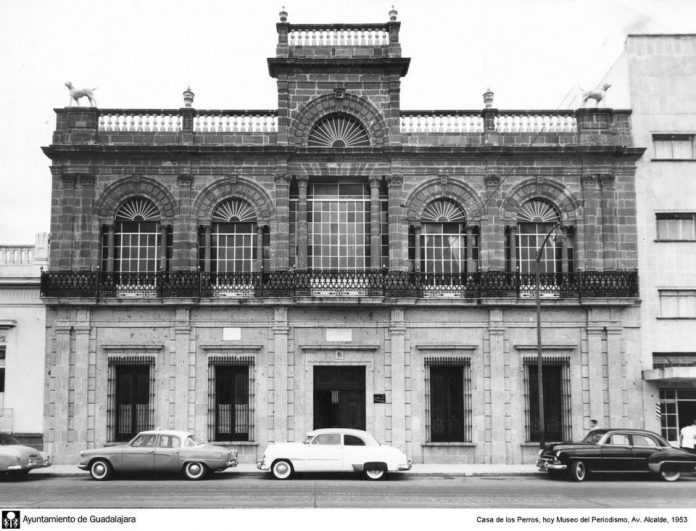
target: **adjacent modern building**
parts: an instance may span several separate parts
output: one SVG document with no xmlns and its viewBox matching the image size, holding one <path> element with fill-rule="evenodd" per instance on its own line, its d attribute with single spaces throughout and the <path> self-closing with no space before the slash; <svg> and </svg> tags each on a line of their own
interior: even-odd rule
<svg viewBox="0 0 696 531">
<path fill-rule="evenodd" d="M 193 93 L 186 90 L 182 109 L 158 110 L 71 107 L 56 109 L 56 131 L 44 151 L 51 160 L 52 198 L 50 269 L 42 275 L 42 297 L 47 307 L 45 441 L 56 462 L 73 462 L 80 449 L 128 439 L 140 429 L 158 426 L 194 430 L 210 440 L 239 448 L 241 460 L 254 461 L 269 441 L 301 440 L 309 429 L 331 426 L 362 428 L 410 453 L 415 462 L 530 463 L 540 445 L 536 295 L 540 292 L 545 433 L 548 441 L 582 436 L 594 418 L 605 424 L 643 427 L 644 402 L 640 345 L 635 170 L 644 149 L 633 145 L 630 111 L 599 107 L 564 111 L 496 109 L 491 91 L 486 92 L 482 110 L 401 110 L 400 88 L 411 61 L 401 55 L 399 23 L 393 10 L 386 24 L 290 24 L 282 11 L 275 57 L 268 59 L 269 75 L 277 81 L 278 105 L 270 110 L 196 110 Z"/>
<path fill-rule="evenodd" d="M 641 287 L 642 361 L 645 385 L 646 427 L 662 433 L 670 442 L 677 443 L 680 429 L 696 418 L 696 182 L 693 175 L 696 167 L 696 35 L 676 34 L 656 35 L 629 35 L 621 59 L 606 78 L 616 86 L 617 95 L 631 106 L 634 141 L 648 150 L 638 164 L 636 180 Z"/>
<path fill-rule="evenodd" d="M 46 267 L 48 262 L 48 234 L 37 234 L 34 245 L 0 245 L 0 431 L 12 433 L 25 443 L 41 448 L 43 441 L 45 330 L 45 308 L 39 292 L 41 268 Z"/>
</svg>

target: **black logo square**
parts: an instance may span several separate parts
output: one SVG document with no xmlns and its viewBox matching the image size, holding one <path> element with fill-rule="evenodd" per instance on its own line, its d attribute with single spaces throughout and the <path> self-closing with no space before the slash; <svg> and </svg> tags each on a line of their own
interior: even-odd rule
<svg viewBox="0 0 696 531">
<path fill-rule="evenodd" d="M 14 510 L 9 511 L 2 511 L 2 529 L 20 529 L 20 511 Z"/>
</svg>

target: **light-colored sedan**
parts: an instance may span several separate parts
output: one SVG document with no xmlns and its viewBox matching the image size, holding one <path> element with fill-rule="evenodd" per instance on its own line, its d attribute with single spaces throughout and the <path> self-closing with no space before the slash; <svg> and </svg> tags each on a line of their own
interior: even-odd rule
<svg viewBox="0 0 696 531">
<path fill-rule="evenodd" d="M 380 443 L 368 433 L 360 430 L 336 428 L 317 429 L 308 433 L 304 442 L 288 443 L 272 443 L 267 446 L 262 457 L 257 463 L 257 468 L 263 471 L 271 471 L 276 479 L 289 479 L 294 473 L 315 472 L 357 472 L 371 480 L 379 480 L 386 476 L 387 472 L 411 470 L 412 462 L 402 451 L 394 447 Z"/>
<path fill-rule="evenodd" d="M 237 466 L 237 451 L 206 443 L 189 432 L 168 430 L 141 431 L 131 441 L 124 445 L 85 450 L 80 453 L 79 469 L 88 470 L 95 480 L 108 480 L 114 473 L 157 472 L 182 472 L 188 479 L 195 480 L 202 479 L 209 473 Z"/>
<path fill-rule="evenodd" d="M 31 447 L 23 445 L 15 438 L 11 435 L 7 433 L 0 433 L 0 474 L 6 474 L 15 479 L 22 479 L 26 478 L 30 470 L 50 466 L 50 458 L 48 454 Z"/>
</svg>

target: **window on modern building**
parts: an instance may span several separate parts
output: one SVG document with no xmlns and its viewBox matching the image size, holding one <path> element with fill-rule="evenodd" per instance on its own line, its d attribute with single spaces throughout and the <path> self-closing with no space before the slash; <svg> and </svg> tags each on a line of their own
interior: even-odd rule
<svg viewBox="0 0 696 531">
<path fill-rule="evenodd" d="M 696 318 L 696 289 L 676 289 L 672 290 L 665 289 L 659 290 L 660 308 L 660 317 L 665 318 Z"/>
<path fill-rule="evenodd" d="M 696 241 L 696 213 L 656 213 L 657 236 L 657 240 L 662 241 Z"/>
<path fill-rule="evenodd" d="M 1 410 L 4 406 L 5 379 L 5 362 L 6 364 L 5 357 L 6 357 L 5 350 L 6 347 L 0 345 L 0 408 Z"/>
<path fill-rule="evenodd" d="M 421 271 L 432 273 L 466 273 L 475 271 L 468 271 L 468 262 L 476 270 L 475 264 L 478 259 L 478 248 L 477 235 L 472 231 L 470 235 L 472 241 L 468 242 L 467 228 L 465 214 L 459 205 L 447 199 L 439 199 L 428 204 L 422 214 L 421 238 L 420 246 L 421 250 L 420 265 Z M 472 256 L 468 256 L 469 251 Z"/>
<path fill-rule="evenodd" d="M 571 440 L 571 417 L 569 359 L 563 357 L 558 358 L 544 358 L 542 368 L 544 420 L 545 441 L 562 441 Z M 531 357 L 524 360 L 525 418 L 526 441 L 531 442 L 538 442 L 540 438 L 540 430 L 538 372 L 537 359 Z"/>
<path fill-rule="evenodd" d="M 695 135 L 691 134 L 653 134 L 654 156 L 655 159 L 694 159 L 694 139 Z"/>
<path fill-rule="evenodd" d="M 660 412 L 661 434 L 666 440 L 674 444 L 679 444 L 680 430 L 691 423 L 696 416 L 696 389 L 680 388 L 660 388 Z"/>
<path fill-rule="evenodd" d="M 361 146 L 369 146 L 369 138 L 365 127 L 355 118 L 345 113 L 335 113 L 321 119 L 313 128 L 309 136 L 308 145 L 314 147 L 323 147 L 346 148 Z"/>
<path fill-rule="evenodd" d="M 209 229 L 210 233 L 210 243 L 206 243 L 206 228 L 201 231 L 199 241 L 199 265 L 202 271 L 221 274 L 230 273 L 242 273 L 254 271 L 257 258 L 257 220 L 255 212 L 248 202 L 237 198 L 224 201 L 213 210 L 212 225 Z M 210 271 L 206 270 L 206 249 L 209 245 L 210 256 Z"/>
<path fill-rule="evenodd" d="M 425 385 L 426 395 L 425 404 L 426 434 L 428 442 L 471 442 L 472 431 L 471 384 L 470 363 L 468 359 L 456 358 L 438 358 L 434 357 L 425 359 Z"/>
<path fill-rule="evenodd" d="M 509 270 L 514 271 L 518 268 L 521 273 L 536 273 L 536 261 L 537 255 L 547 235 L 560 220 L 560 215 L 557 209 L 549 203 L 541 199 L 534 199 L 525 203 L 518 213 L 517 224 L 513 243 L 509 235 L 506 252 L 506 256 Z M 560 228 L 554 233 L 546 241 L 540 260 L 540 273 L 560 273 L 564 271 L 573 271 L 574 263 L 573 241 L 574 232 L 572 227 Z"/>
<path fill-rule="evenodd" d="M 154 359 L 149 357 L 133 356 L 109 359 L 108 374 L 107 420 L 107 433 L 110 441 L 127 441 L 141 431 L 153 428 L 155 379 L 154 374 Z"/>
<path fill-rule="evenodd" d="M 162 231 L 160 212 L 151 200 L 141 197 L 133 197 L 122 204 L 117 211 L 113 228 L 104 227 L 102 237 L 102 270 L 109 272 L 146 274 L 168 269 L 168 263 L 171 258 L 171 253 L 173 240 L 170 226 Z"/>
<path fill-rule="evenodd" d="M 253 441 L 253 409 L 254 369 L 253 360 L 249 358 L 237 359 L 227 356 L 220 356 L 209 359 L 209 384 L 208 439 L 212 441 Z"/>
</svg>

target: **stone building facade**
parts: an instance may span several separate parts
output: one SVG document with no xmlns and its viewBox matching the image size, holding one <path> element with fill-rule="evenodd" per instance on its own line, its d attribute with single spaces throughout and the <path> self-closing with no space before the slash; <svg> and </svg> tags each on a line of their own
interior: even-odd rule
<svg viewBox="0 0 696 531">
<path fill-rule="evenodd" d="M 72 107 L 59 109 L 52 145 L 45 147 L 53 177 L 50 268 L 41 281 L 47 312 L 46 440 L 58 462 L 72 462 L 82 448 L 126 439 L 140 428 L 158 426 L 194 430 L 208 439 L 239 448 L 241 460 L 254 461 L 269 441 L 300 440 L 315 426 L 360 427 L 405 450 L 418 462 L 521 463 L 534 459 L 540 441 L 535 304 L 537 251 L 550 233 L 539 262 L 546 440 L 581 436 L 592 417 L 605 424 L 642 426 L 634 166 L 643 149 L 631 147 L 630 112 L 597 107 L 572 111 L 501 111 L 487 91 L 483 110 L 407 111 L 400 108 L 400 85 L 411 60 L 400 55 L 400 25 L 393 11 L 387 24 L 292 25 L 281 12 L 276 56 L 267 61 L 278 88 L 278 109 L 258 111 L 197 110 L 187 89 L 184 108 L 166 111 Z"/>
<path fill-rule="evenodd" d="M 36 234 L 35 244 L 19 245 L 0 245 L 0 431 L 11 433 L 23 443 L 42 448 L 43 436 L 45 332 L 46 328 L 45 308 L 40 296 L 40 285 L 41 269 L 47 267 L 49 238 L 47 233 Z"/>
</svg>

